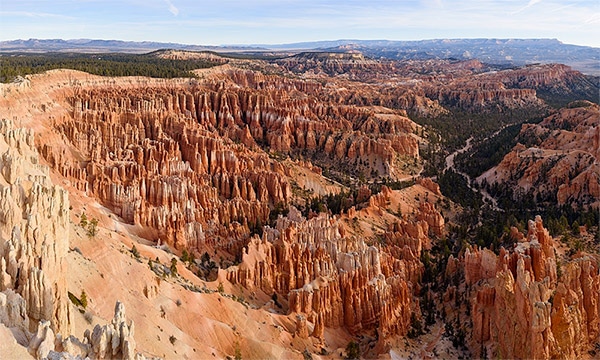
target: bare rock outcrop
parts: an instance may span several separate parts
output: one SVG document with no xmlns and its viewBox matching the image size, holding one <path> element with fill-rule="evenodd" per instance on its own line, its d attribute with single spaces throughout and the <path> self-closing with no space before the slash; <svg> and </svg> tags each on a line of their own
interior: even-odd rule
<svg viewBox="0 0 600 360">
<path fill-rule="evenodd" d="M 422 244 L 427 235 L 419 226 L 428 226 L 424 220 L 414 224 L 408 222 L 398 228 L 395 243 L 389 242 L 389 249 L 394 249 L 391 254 L 373 246 L 368 246 L 362 239 L 347 234 L 338 219 L 322 214 L 309 220 L 304 220 L 295 208 L 291 208 L 287 217 L 280 217 L 274 229 L 266 227 L 262 238 L 253 238 L 247 246 L 240 265 L 230 268 L 227 274 L 228 281 L 250 289 L 259 288 L 268 293 L 274 292 L 288 296 L 289 312 L 299 314 L 315 325 L 311 336 L 322 337 L 324 327 L 344 327 L 354 334 L 369 329 L 377 329 L 382 341 L 394 335 L 405 335 L 410 327 L 410 316 L 412 311 L 418 311 L 413 298 L 415 287 L 421 276 L 422 268 L 419 258 Z M 297 326 L 304 333 L 303 326 L 300 322 Z"/>
<path fill-rule="evenodd" d="M 125 309 L 123 303 L 117 302 L 115 306 L 115 313 L 114 317 L 110 323 L 104 326 L 96 325 L 91 333 L 87 330 L 84 335 L 85 343 L 90 344 L 91 350 L 88 356 L 99 359 L 117 359 L 130 360 L 135 358 L 134 324 L 132 320 L 128 325 L 125 316 Z"/>
<path fill-rule="evenodd" d="M 492 357 L 521 358 L 579 358 L 600 340 L 600 274 L 597 261 L 589 255 L 581 255 L 562 266 L 562 275 L 558 276 L 553 241 L 538 215 L 534 221 L 530 221 L 525 241 L 518 243 L 513 251 L 509 252 L 502 248 L 498 257 L 487 249 L 467 251 L 463 259 L 467 292 L 472 324 L 472 332 L 468 344 L 475 356 L 482 356 L 481 351 Z"/>
<path fill-rule="evenodd" d="M 0 125 L 0 148 L 3 160 L 0 164 L 0 190 L 1 194 L 0 201 L 0 291 L 4 291 L 13 306 L 11 290 L 18 294 L 25 302 L 25 307 L 30 326 L 34 326 L 41 320 L 47 321 L 51 330 L 57 333 L 66 334 L 70 332 L 70 314 L 65 276 L 66 268 L 66 256 L 69 243 L 69 202 L 67 192 L 50 181 L 47 168 L 39 164 L 32 131 L 15 128 L 10 120 L 1 120 Z M 8 320 L 12 323 L 10 311 L 15 308 L 9 306 Z"/>
<path fill-rule="evenodd" d="M 515 198 L 521 194 L 530 195 L 540 204 L 549 203 L 572 206 L 576 208 L 600 207 L 600 168 L 597 160 L 600 156 L 600 127 L 597 120 L 600 116 L 600 106 L 587 102 L 581 102 L 570 107 L 561 109 L 556 113 L 544 119 L 541 123 L 524 125 L 519 136 L 520 142 L 503 159 L 499 165 L 489 170 L 477 179 L 484 187 L 496 191 L 509 188 Z"/>
<path fill-rule="evenodd" d="M 117 302 L 115 306 L 115 315 L 110 323 L 102 326 L 96 325 L 92 331 L 86 330 L 82 341 L 72 335 L 65 338 L 53 332 L 48 321 L 39 321 L 37 330 L 29 340 L 28 350 L 36 359 L 62 359 L 66 358 L 115 359 L 129 360 L 142 357 L 135 352 L 134 327 L 133 320 L 128 325 L 125 315 L 125 309 L 123 303 Z"/>
</svg>

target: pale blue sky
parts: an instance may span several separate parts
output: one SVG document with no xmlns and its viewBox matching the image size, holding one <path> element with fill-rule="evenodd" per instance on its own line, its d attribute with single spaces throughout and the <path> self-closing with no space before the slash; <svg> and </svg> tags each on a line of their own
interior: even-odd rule
<svg viewBox="0 0 600 360">
<path fill-rule="evenodd" d="M 172 42 L 207 45 L 264 43 L 271 44 L 321 40 L 356 39 L 414 40 L 440 38 L 556 38 L 566 43 L 600 47 L 600 0 L 581 1 L 531 0 L 469 0 L 461 1 L 439 0 L 410 0 L 406 1 L 366 0 L 327 1 L 323 0 L 223 0 L 213 1 L 191 0 L 0 0 L 0 40 L 28 39 L 32 38 L 49 39 L 53 38 L 72 39 L 82 38 Z"/>
</svg>

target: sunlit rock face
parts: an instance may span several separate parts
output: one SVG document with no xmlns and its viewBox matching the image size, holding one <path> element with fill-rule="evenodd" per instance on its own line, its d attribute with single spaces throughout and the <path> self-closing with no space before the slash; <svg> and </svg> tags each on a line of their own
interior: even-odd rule
<svg viewBox="0 0 600 360">
<path fill-rule="evenodd" d="M 485 351 L 487 355 L 511 358 L 577 358 L 588 356 L 588 352 L 598 341 L 600 334 L 600 275 L 597 260 L 592 256 L 581 254 L 562 266 L 558 275 L 554 242 L 543 225 L 540 217 L 536 217 L 535 221 L 530 221 L 528 231 L 514 249 L 509 252 L 502 247 L 499 257 L 487 249 L 467 251 L 463 257 L 465 278 L 468 291 L 468 303 L 472 325 L 472 334 L 468 345 L 476 356 L 482 356 L 481 351 Z"/>
<path fill-rule="evenodd" d="M 521 142 L 508 153 L 499 164 L 486 172 L 478 178 L 479 182 L 490 188 L 507 187 L 513 190 L 515 194 L 529 194 L 540 203 L 549 202 L 583 209 L 600 206 L 600 165 L 596 160 L 600 155 L 600 128 L 598 121 L 600 114 L 600 106 L 588 102 L 581 102 L 561 109 L 538 124 L 523 124 L 519 138 Z"/>
<path fill-rule="evenodd" d="M 65 274 L 67 270 L 65 258 L 69 247 L 69 205 L 68 192 L 53 184 L 48 174 L 48 168 L 39 164 L 39 158 L 34 142 L 34 135 L 32 131 L 21 128 L 16 128 L 12 121 L 2 120 L 0 124 L 0 150 L 2 158 L 0 165 L 0 290 L 6 294 L 8 322 L 26 331 L 34 329 L 40 320 L 46 320 L 55 333 L 69 334 L 70 330 L 70 315 Z"/>
</svg>

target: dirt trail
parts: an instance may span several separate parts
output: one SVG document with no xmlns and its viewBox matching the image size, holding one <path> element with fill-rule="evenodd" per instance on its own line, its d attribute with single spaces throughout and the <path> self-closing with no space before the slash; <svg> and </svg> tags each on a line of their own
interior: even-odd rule
<svg viewBox="0 0 600 360">
<path fill-rule="evenodd" d="M 451 169 L 458 174 L 465 178 L 467 182 L 467 185 L 472 191 L 480 193 L 483 196 L 484 200 L 491 204 L 492 208 L 496 211 L 504 211 L 498 205 L 496 199 L 491 196 L 485 189 L 477 189 L 471 186 L 471 182 L 472 180 L 469 175 L 457 169 L 455 165 L 455 157 L 459 154 L 463 153 L 469 150 L 472 146 L 473 136 L 467 139 L 465 146 L 457 150 L 446 157 L 445 161 L 446 165 L 444 169 L 444 172 Z M 500 129 L 495 132 L 482 140 L 481 143 L 496 136 L 504 129 L 509 125 L 505 125 Z"/>
</svg>

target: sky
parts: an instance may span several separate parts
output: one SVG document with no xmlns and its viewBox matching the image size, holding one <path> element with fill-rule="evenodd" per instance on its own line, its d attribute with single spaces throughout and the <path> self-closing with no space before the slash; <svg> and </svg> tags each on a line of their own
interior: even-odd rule
<svg viewBox="0 0 600 360">
<path fill-rule="evenodd" d="M 169 42 L 200 45 L 251 44 L 279 44 L 307 41 L 349 39 L 415 40 L 449 38 L 555 38 L 565 43 L 600 47 L 600 0 L 568 1 L 546 0 L 468 0 L 462 1 L 440 0 L 335 0 L 219 0 L 215 1 L 193 0 L 0 0 L 0 40 L 31 39 L 78 39 L 82 38 Z"/>
</svg>

